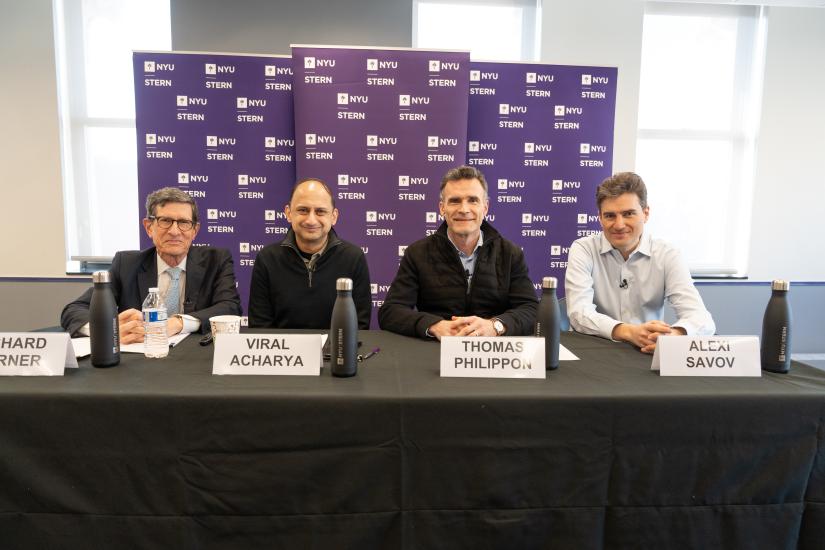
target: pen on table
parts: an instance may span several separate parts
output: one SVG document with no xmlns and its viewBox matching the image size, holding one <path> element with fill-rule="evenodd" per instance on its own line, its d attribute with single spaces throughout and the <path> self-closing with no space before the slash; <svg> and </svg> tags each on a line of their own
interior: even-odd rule
<svg viewBox="0 0 825 550">
<path fill-rule="evenodd" d="M 358 358 L 359 362 L 364 361 L 375 355 L 380 352 L 380 349 L 378 346 L 365 355 L 359 355 Z"/>
</svg>

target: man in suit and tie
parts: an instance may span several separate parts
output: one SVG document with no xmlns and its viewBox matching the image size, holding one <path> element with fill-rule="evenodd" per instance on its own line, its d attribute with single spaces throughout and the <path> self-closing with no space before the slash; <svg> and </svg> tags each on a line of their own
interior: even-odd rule
<svg viewBox="0 0 825 550">
<path fill-rule="evenodd" d="M 123 251 L 116 253 L 109 270 L 112 289 L 118 305 L 119 317 L 120 341 L 125 344 L 143 341 L 144 333 L 141 308 L 150 287 L 158 287 L 161 297 L 165 300 L 168 312 L 167 331 L 169 335 L 209 330 L 209 317 L 225 314 L 241 315 L 241 305 L 236 286 L 231 255 L 224 249 L 208 247 L 191 247 L 200 227 L 197 206 L 191 196 L 176 188 L 168 187 L 152 192 L 146 199 L 146 217 L 141 222 L 155 246 L 142 251 Z M 92 292 L 90 288 L 80 297 L 66 306 L 61 315 L 61 326 L 73 336 L 88 335 L 89 308 Z"/>
</svg>

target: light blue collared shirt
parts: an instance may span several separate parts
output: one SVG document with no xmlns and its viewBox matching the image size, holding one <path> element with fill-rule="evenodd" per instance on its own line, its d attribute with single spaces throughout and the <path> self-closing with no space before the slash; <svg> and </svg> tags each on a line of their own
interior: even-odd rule
<svg viewBox="0 0 825 550">
<path fill-rule="evenodd" d="M 570 247 L 565 281 L 567 309 L 571 324 L 575 331 L 611 339 L 613 329 L 620 323 L 639 324 L 653 320 L 662 320 L 665 299 L 673 306 L 677 320 L 672 326 L 681 327 L 690 335 L 711 335 L 715 333 L 715 325 L 694 285 L 688 268 L 677 249 L 661 239 L 654 239 L 645 231 L 638 246 L 625 261 L 620 252 L 612 246 L 602 232 L 576 240 Z"/>
<path fill-rule="evenodd" d="M 461 251 L 451 239 L 449 232 L 447 234 L 448 238 L 458 252 L 461 262 L 466 274 L 468 275 L 468 292 L 471 280 L 474 273 L 474 269 L 479 248 L 483 245 L 484 240 L 483 236 L 483 232 L 480 231 L 477 243 L 472 252 L 468 255 Z"/>
</svg>

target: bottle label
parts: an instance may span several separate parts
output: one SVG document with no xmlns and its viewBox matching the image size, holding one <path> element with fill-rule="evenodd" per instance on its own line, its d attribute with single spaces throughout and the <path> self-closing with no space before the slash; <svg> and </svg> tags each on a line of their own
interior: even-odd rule
<svg viewBox="0 0 825 550">
<path fill-rule="evenodd" d="M 155 310 L 151 311 L 144 311 L 144 321 L 148 322 L 167 321 L 167 312 L 164 310 Z"/>
</svg>

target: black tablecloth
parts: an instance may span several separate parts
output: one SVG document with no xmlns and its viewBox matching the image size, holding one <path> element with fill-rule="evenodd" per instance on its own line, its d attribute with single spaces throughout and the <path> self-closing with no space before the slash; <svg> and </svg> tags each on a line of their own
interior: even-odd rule
<svg viewBox="0 0 825 550">
<path fill-rule="evenodd" d="M 649 370 L 650 359 L 629 347 L 592 337 L 565 333 L 562 341 L 582 360 L 564 363 L 544 380 L 440 379 L 438 345 L 377 331 L 361 332 L 364 351 L 379 345 L 382 352 L 360 365 L 358 377 L 334 379 L 327 370 L 318 377 L 211 376 L 212 349 L 189 337 L 161 361 L 126 354 L 117 368 L 93 369 L 85 359 L 78 370 L 53 378 L 5 378 L 0 381 L 0 548 L 748 548 L 823 548 L 825 544 L 825 373 L 795 363 L 789 375 L 766 373 L 759 379 L 661 377 Z"/>
</svg>

